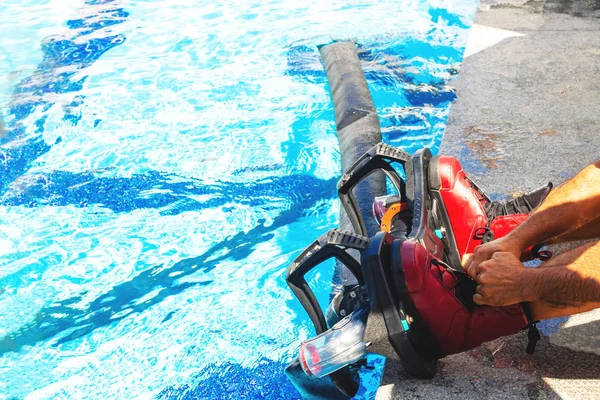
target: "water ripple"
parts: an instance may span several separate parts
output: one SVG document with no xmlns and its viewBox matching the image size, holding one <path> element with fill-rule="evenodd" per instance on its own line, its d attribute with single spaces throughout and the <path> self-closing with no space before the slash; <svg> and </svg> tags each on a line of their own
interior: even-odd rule
<svg viewBox="0 0 600 400">
<path fill-rule="evenodd" d="M 332 106 L 316 45 L 327 38 L 356 40 L 363 68 L 380 114 L 385 139 L 412 152 L 425 144 L 437 149 L 454 94 L 450 82 L 457 73 L 476 2 L 432 1 L 259 1 L 133 0 L 8 0 L 1 3 L 0 42 L 0 323 L 0 393 L 9 397 L 63 398 L 200 397 L 291 398 L 298 396 L 282 374 L 282 366 L 295 354 L 299 341 L 313 334 L 309 320 L 285 284 L 285 268 L 312 238 L 336 225 L 339 208 L 334 186 L 339 175 L 339 156 Z M 313 280 L 327 299 L 332 272 L 326 268 Z M 360 396 L 371 398 L 379 377 L 366 377 Z"/>
</svg>

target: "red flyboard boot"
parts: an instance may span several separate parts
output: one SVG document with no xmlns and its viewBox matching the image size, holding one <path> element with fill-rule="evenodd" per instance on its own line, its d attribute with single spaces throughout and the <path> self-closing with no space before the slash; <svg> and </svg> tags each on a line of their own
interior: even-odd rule
<svg viewBox="0 0 600 400">
<path fill-rule="evenodd" d="M 369 317 L 382 318 L 385 323 L 375 322 L 372 338 L 362 327 L 363 343 L 381 341 L 380 328 L 387 329 L 387 339 L 409 372 L 422 378 L 435 375 L 437 359 L 473 348 L 484 342 L 515 333 L 529 327 L 530 353 L 539 334 L 526 304 L 501 307 L 478 306 L 473 301 L 477 283 L 462 271 L 461 258 L 481 243 L 506 235 L 526 218 L 528 213 L 542 201 L 550 190 L 551 185 L 506 202 L 492 202 L 466 175 L 457 160 L 451 157 L 433 157 L 427 148 L 411 155 L 385 144 L 379 144 L 371 149 L 347 170 L 338 184 L 338 194 L 356 233 L 332 230 L 309 246 L 288 268 L 286 279 L 313 322 L 318 336 L 310 340 L 315 350 L 310 350 L 311 358 L 302 358 L 312 374 L 315 364 L 320 368 L 327 367 L 334 385 L 344 393 L 355 393 L 357 387 L 350 378 L 355 359 L 342 363 L 335 361 L 354 353 L 353 341 L 335 341 L 349 321 L 348 316 L 362 315 L 363 309 L 350 299 L 361 298 L 368 303 Z M 334 257 L 351 271 L 357 282 L 335 302 L 336 296 L 324 314 L 303 276 L 329 257 Z M 371 237 L 367 237 L 366 223 L 352 191 L 357 184 L 376 170 L 382 170 L 397 190 L 395 195 L 376 198 L 372 211 L 382 230 Z M 348 249 L 358 250 L 361 261 L 356 260 Z M 397 172 L 393 163 L 400 164 L 404 170 L 403 176 Z"/>
<path fill-rule="evenodd" d="M 449 156 L 437 156 L 430 159 L 428 173 L 429 192 L 433 200 L 432 214 L 442 228 L 441 235 L 444 241 L 451 266 L 458 270 L 462 270 L 461 262 L 464 255 L 472 253 L 478 245 L 504 236 L 525 220 L 530 212 L 542 202 L 552 188 L 552 183 L 539 189 L 507 201 L 493 202 L 467 177 L 458 160 Z M 524 253 L 522 259 L 526 260 L 538 255 L 532 253 L 532 249 L 527 249 Z"/>
<path fill-rule="evenodd" d="M 534 322 L 527 315 L 527 306 L 519 304 L 507 307 L 477 306 L 472 299 L 476 285 L 470 278 L 455 271 L 462 271 L 461 260 L 464 254 L 473 253 L 476 246 L 507 234 L 526 219 L 529 212 L 539 205 L 551 189 L 550 185 L 506 202 L 493 202 L 467 177 L 457 159 L 447 156 L 439 156 L 430 158 L 428 165 L 428 186 L 432 202 L 431 213 L 440 231 L 448 264 L 431 253 L 422 242 L 410 240 L 403 242 L 399 256 L 392 254 L 392 265 L 395 257 L 400 256 L 406 284 L 407 293 L 416 311 L 446 354 L 458 353 L 478 346 L 484 342 L 515 333 L 529 326 Z M 522 259 L 531 257 L 526 253 Z"/>
<path fill-rule="evenodd" d="M 408 240 L 403 243 L 399 254 L 392 254 L 392 266 L 394 262 L 394 257 L 401 259 L 407 290 L 404 294 L 408 296 L 417 314 L 446 355 L 462 352 L 476 347 L 485 342 L 504 336 L 516 333 L 528 327 L 533 322 L 528 319 L 524 307 L 519 304 L 507 307 L 478 306 L 473 303 L 472 297 L 475 292 L 475 286 L 468 276 L 450 270 L 445 263 L 433 255 L 420 243 Z"/>
<path fill-rule="evenodd" d="M 390 341 L 409 372 L 422 377 L 431 376 L 435 370 L 430 363 L 443 356 L 469 350 L 485 342 L 530 328 L 528 352 L 532 352 L 539 334 L 526 304 L 519 304 L 507 307 L 477 306 L 473 300 L 477 283 L 462 272 L 461 260 L 464 254 L 473 252 L 476 246 L 507 234 L 526 219 L 530 211 L 537 207 L 550 191 L 550 185 L 506 202 L 493 202 L 468 178 L 457 160 L 448 156 L 432 157 L 425 150 L 414 155 L 411 161 L 414 193 L 411 222 L 406 220 L 406 210 L 390 215 L 391 205 L 379 200 L 374 210 L 375 217 L 380 220 L 383 233 L 371 238 L 371 245 L 363 254 L 363 272 L 372 297 L 382 304 Z M 407 236 L 398 227 L 410 226 Z M 397 315 L 400 322 L 395 325 L 390 315 Z M 385 291 L 371 286 L 388 287 L 390 296 Z M 379 269 L 383 271 L 376 276 L 370 276 Z M 437 244 L 432 233 L 442 240 Z"/>
</svg>

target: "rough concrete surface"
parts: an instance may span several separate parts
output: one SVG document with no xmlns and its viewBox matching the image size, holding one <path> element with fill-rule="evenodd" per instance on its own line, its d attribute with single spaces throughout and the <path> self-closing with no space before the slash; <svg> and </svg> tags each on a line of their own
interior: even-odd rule
<svg viewBox="0 0 600 400">
<path fill-rule="evenodd" d="M 600 0 L 548 0 L 544 1 L 508 0 L 482 0 L 471 35 L 488 35 L 490 39 L 475 37 L 476 47 L 465 60 L 459 78 L 455 83 L 458 99 L 452 106 L 441 152 L 458 158 L 469 175 L 486 191 L 495 197 L 539 187 L 549 181 L 558 184 L 600 157 L 600 17 Z M 600 399 L 600 309 L 586 314 L 541 322 L 543 336 L 533 357 L 525 353 L 527 338 L 525 332 L 485 344 L 474 350 L 440 359 L 437 377 L 426 381 L 408 377 L 393 360 L 389 361 L 377 399 L 489 399 Z"/>
</svg>

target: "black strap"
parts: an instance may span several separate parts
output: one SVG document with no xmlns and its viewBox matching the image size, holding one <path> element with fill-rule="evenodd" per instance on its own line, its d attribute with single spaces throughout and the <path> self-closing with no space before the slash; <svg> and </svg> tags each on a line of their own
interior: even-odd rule
<svg viewBox="0 0 600 400">
<path fill-rule="evenodd" d="M 525 315 L 528 322 L 528 344 L 526 349 L 526 353 L 530 355 L 534 353 L 537 343 L 541 339 L 541 335 L 536 325 L 537 321 L 534 320 L 531 310 L 528 303 L 522 303 L 521 305 Z"/>
<path fill-rule="evenodd" d="M 535 323 L 529 325 L 528 336 L 528 344 L 526 350 L 527 354 L 532 355 L 534 352 L 538 341 L 541 339 L 541 335 Z"/>
</svg>

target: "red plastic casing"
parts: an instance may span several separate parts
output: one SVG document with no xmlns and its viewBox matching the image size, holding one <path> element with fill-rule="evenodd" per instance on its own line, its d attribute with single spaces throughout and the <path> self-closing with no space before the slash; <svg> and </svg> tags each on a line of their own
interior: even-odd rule
<svg viewBox="0 0 600 400">
<path fill-rule="evenodd" d="M 420 242 L 409 240 L 403 243 L 400 251 L 407 292 L 418 313 L 446 354 L 458 353 L 478 346 L 482 343 L 503 336 L 515 333 L 527 327 L 528 323 L 520 304 L 504 307 L 476 306 L 471 313 L 455 295 L 453 285 L 457 278 L 456 274 L 446 272 L 440 259 L 434 256 L 434 249 L 428 249 Z M 473 253 L 476 247 L 482 243 L 482 236 L 475 233 L 480 230 L 490 229 L 496 239 L 505 236 L 527 218 L 528 214 L 516 214 L 496 217 L 490 224 L 483 207 L 486 199 L 466 175 L 457 159 L 447 156 L 439 156 L 437 166 L 437 172 L 439 176 L 439 190 L 460 257 L 467 253 Z M 470 279 L 463 275 L 460 279 Z"/>
<path fill-rule="evenodd" d="M 447 289 L 454 281 L 450 273 L 445 272 L 444 268 L 433 264 L 434 259 L 441 261 L 432 255 L 422 244 L 412 241 L 405 241 L 401 248 L 401 256 L 408 294 L 419 314 L 446 354 L 458 353 L 478 346 L 482 343 L 503 336 L 516 333 L 527 326 L 527 320 L 520 305 L 505 307 L 476 306 L 472 313 L 456 298 L 453 290 Z M 440 269 L 442 273 L 441 278 L 439 273 Z M 442 284 L 444 280 L 446 285 Z"/>
</svg>

